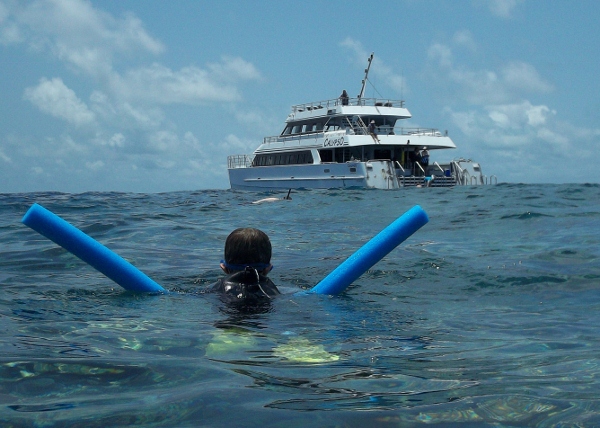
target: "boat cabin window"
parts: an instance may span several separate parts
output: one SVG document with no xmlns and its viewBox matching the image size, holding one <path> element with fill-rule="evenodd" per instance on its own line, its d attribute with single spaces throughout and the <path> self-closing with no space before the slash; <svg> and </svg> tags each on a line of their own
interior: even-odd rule
<svg viewBox="0 0 600 428">
<path fill-rule="evenodd" d="M 382 160 L 385 159 L 390 160 L 392 159 L 391 154 L 391 150 L 387 149 L 380 150 L 376 149 L 374 151 L 374 159 L 378 159 Z"/>
<path fill-rule="evenodd" d="M 378 117 L 363 117 L 363 121 L 367 126 L 370 124 L 371 120 L 375 120 L 375 126 L 376 124 L 377 132 L 381 135 L 395 135 L 394 128 L 397 121 L 396 118 Z"/>
<path fill-rule="evenodd" d="M 333 150 L 319 150 L 319 154 L 321 159 L 321 162 L 333 162 Z"/>
<path fill-rule="evenodd" d="M 339 149 L 335 149 L 335 161 L 338 163 L 343 163 L 352 160 L 353 158 L 350 148 L 337 148 Z"/>
<path fill-rule="evenodd" d="M 325 122 L 311 122 L 313 123 L 295 124 L 288 124 L 284 129 L 281 134 L 281 136 L 284 136 L 296 134 L 302 134 L 318 132 L 322 132 L 325 127 Z M 327 130 L 331 130 L 338 129 L 340 126 L 331 127 L 327 126 Z"/>
<path fill-rule="evenodd" d="M 321 162 L 325 163 L 330 162 L 343 163 L 351 161 L 362 161 L 366 159 L 359 147 L 342 147 L 344 148 L 327 149 L 323 149 L 319 150 L 319 154 L 321 159 Z"/>
<path fill-rule="evenodd" d="M 306 164 L 312 164 L 313 160 L 312 153 L 308 150 L 301 151 L 289 152 L 274 154 L 262 154 L 256 155 L 252 163 L 252 166 L 260 166 L 283 165 Z"/>
</svg>

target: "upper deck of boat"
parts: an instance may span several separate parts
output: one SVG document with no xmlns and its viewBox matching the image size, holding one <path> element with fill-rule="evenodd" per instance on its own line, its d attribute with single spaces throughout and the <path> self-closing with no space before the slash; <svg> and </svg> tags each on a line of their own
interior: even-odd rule
<svg viewBox="0 0 600 428">
<path fill-rule="evenodd" d="M 292 106 L 292 111 L 286 120 L 286 122 L 300 121 L 319 117 L 339 115 L 354 115 L 383 116 L 394 117 L 400 119 L 406 119 L 411 117 L 410 112 L 404 106 L 404 100 L 395 100 L 380 98 L 369 98 L 358 97 L 343 99 L 339 98 L 300 104 Z"/>
</svg>

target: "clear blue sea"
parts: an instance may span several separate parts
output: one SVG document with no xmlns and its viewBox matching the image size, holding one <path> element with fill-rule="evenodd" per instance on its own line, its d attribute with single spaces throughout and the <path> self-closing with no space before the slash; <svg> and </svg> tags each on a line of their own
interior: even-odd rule
<svg viewBox="0 0 600 428">
<path fill-rule="evenodd" d="M 0 426 L 67 427 L 143 426 L 148 427 L 384 427 L 472 425 L 502 427 L 527 426 L 600 427 L 600 186 L 595 184 L 557 185 L 502 184 L 488 187 L 410 188 L 395 191 L 361 190 L 296 191 L 292 200 L 261 204 L 251 202 L 274 194 L 223 190 L 155 194 L 105 193 L 68 194 L 56 193 L 0 194 Z M 236 311 L 202 290 L 219 277 L 224 241 L 230 230 L 245 226 L 259 227 L 270 236 L 274 247 L 272 280 L 284 291 L 266 310 L 250 313 Z M 36 201 L 117 252 L 171 292 L 165 295 L 130 294 L 19 221 Z M 294 295 L 295 291 L 315 285 L 349 255 L 403 213 L 418 203 L 429 214 L 430 222 L 361 277 L 342 296 Z"/>
</svg>

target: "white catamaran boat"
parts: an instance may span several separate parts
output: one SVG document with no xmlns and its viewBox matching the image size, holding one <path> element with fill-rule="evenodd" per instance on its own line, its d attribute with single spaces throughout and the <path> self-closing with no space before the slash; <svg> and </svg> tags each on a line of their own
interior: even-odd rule
<svg viewBox="0 0 600 428">
<path fill-rule="evenodd" d="M 404 105 L 404 101 L 363 97 L 373 56 L 369 57 L 360 94 L 355 98 L 348 97 L 345 90 L 339 98 L 293 106 L 281 135 L 265 138 L 262 144 L 250 155 L 228 155 L 228 169 L 231 188 L 245 190 L 291 189 L 304 188 L 343 188 L 347 187 L 389 189 L 412 186 L 446 187 L 458 185 L 487 184 L 497 178 L 484 176 L 478 163 L 463 158 L 444 163 L 429 162 L 429 151 L 457 148 L 445 131 L 444 135 L 436 129 L 415 129 L 398 127 L 398 121 L 412 117 Z"/>
</svg>

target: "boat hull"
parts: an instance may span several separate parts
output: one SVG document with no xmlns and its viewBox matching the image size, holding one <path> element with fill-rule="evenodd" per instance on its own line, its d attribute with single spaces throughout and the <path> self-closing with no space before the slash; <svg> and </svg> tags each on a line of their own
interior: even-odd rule
<svg viewBox="0 0 600 428">
<path fill-rule="evenodd" d="M 239 190 L 318 188 L 365 188 L 392 189 L 400 187 L 392 162 L 384 160 L 375 160 L 366 162 L 326 163 L 319 164 L 232 168 L 228 169 L 231 188 Z"/>
</svg>

